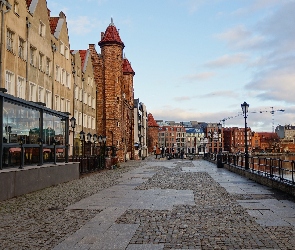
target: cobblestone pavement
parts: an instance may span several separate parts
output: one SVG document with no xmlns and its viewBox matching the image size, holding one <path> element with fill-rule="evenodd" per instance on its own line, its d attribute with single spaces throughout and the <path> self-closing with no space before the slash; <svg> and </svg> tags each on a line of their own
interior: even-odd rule
<svg viewBox="0 0 295 250">
<path fill-rule="evenodd" d="M 1 208 L 0 213 L 1 218 L 0 249 L 52 249 L 56 250 L 69 249 L 143 250 L 190 249 L 294 249 L 295 241 L 295 204 L 291 197 L 262 186 L 226 170 L 218 168 L 213 164 L 202 160 L 189 161 L 167 160 L 158 160 L 151 157 L 141 162 L 130 162 L 133 166 L 126 166 L 119 169 L 94 174 L 76 181 L 64 184 L 0 203 Z"/>
</svg>

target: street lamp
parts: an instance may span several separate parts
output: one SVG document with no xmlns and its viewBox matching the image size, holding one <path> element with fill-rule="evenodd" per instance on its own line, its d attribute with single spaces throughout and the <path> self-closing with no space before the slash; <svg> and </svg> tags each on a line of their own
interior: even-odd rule
<svg viewBox="0 0 295 250">
<path fill-rule="evenodd" d="M 89 145 L 91 142 L 92 133 L 91 135 L 90 131 L 87 135 L 87 139 L 89 147 L 87 145 L 87 149 L 90 149 L 90 156 L 91 154 L 91 145 Z"/>
<path fill-rule="evenodd" d="M 96 155 L 95 148 L 96 145 L 95 145 L 98 138 L 98 137 L 95 133 L 93 136 L 93 150 L 92 154 Z"/>
<path fill-rule="evenodd" d="M 85 137 L 84 139 L 85 133 L 83 130 L 79 133 L 80 137 L 80 141 L 82 142 L 82 157 L 84 157 L 84 141 Z"/>
<path fill-rule="evenodd" d="M 72 161 L 74 161 L 74 146 L 75 142 L 74 144 L 75 133 L 76 121 L 75 117 L 73 117 L 70 119 L 71 127 L 73 130 L 73 148 L 72 157 Z"/>
<path fill-rule="evenodd" d="M 249 105 L 250 104 L 248 104 L 244 101 L 243 105 L 242 103 L 241 106 L 244 116 L 245 120 L 245 170 L 248 170 L 249 168 L 249 156 L 248 151 L 247 134 L 247 116 Z"/>
</svg>

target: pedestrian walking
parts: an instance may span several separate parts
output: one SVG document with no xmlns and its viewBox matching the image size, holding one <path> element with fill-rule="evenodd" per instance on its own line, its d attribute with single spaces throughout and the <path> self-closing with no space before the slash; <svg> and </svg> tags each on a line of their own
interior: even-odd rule
<svg viewBox="0 0 295 250">
<path fill-rule="evenodd" d="M 181 158 L 183 161 L 184 155 L 184 150 L 182 148 L 181 153 Z"/>
</svg>

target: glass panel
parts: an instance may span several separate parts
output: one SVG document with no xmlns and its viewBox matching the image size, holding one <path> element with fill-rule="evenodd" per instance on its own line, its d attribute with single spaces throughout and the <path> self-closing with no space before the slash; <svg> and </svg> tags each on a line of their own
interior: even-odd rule
<svg viewBox="0 0 295 250">
<path fill-rule="evenodd" d="M 4 143 L 18 143 L 20 140 L 20 138 L 24 138 L 24 144 L 37 144 L 37 140 L 39 136 L 39 130 L 40 112 L 37 110 L 30 109 L 26 107 L 17 105 L 13 103 L 8 102 L 4 102 L 3 115 L 3 135 L 2 135 Z"/>
<path fill-rule="evenodd" d="M 53 145 L 54 140 L 55 141 L 57 146 L 58 145 L 65 145 L 65 121 L 61 120 L 63 119 L 61 118 L 48 113 L 44 113 L 43 120 L 43 138 L 44 144 L 51 145 Z"/>
</svg>

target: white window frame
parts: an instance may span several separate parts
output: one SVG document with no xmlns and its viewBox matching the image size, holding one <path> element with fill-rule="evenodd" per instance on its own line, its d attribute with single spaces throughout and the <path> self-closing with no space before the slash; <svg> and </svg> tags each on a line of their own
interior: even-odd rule
<svg viewBox="0 0 295 250">
<path fill-rule="evenodd" d="M 64 47 L 65 47 L 63 42 L 61 40 L 60 43 L 60 54 L 64 55 L 64 49 L 65 51 Z"/>
<path fill-rule="evenodd" d="M 14 35 L 15 33 L 11 30 L 8 28 L 7 31 L 6 43 L 6 47 L 8 51 L 13 52 L 14 40 Z"/>
<path fill-rule="evenodd" d="M 83 124 L 84 122 L 83 127 L 87 127 L 87 115 L 85 114 L 83 114 Z"/>
<path fill-rule="evenodd" d="M 24 78 L 20 76 L 18 76 L 17 79 L 17 88 L 16 95 L 18 98 L 22 98 L 25 99 L 25 93 L 24 89 L 25 85 L 25 78 Z"/>
<path fill-rule="evenodd" d="M 51 91 L 46 89 L 45 94 L 45 99 L 46 107 L 51 108 L 52 104 L 52 92 Z"/>
<path fill-rule="evenodd" d="M 35 66 L 35 58 L 36 48 L 34 46 L 30 46 L 30 64 L 33 66 Z"/>
<path fill-rule="evenodd" d="M 74 94 L 74 98 L 78 100 L 79 98 L 79 90 L 78 86 L 75 86 Z"/>
<path fill-rule="evenodd" d="M 44 54 L 41 52 L 39 52 L 39 70 L 43 71 L 44 64 L 43 60 L 44 62 Z"/>
<path fill-rule="evenodd" d="M 51 61 L 50 58 L 46 57 L 46 64 L 45 68 L 46 66 L 45 73 L 50 76 Z"/>
<path fill-rule="evenodd" d="M 20 37 L 19 38 L 18 54 L 19 58 L 24 59 L 25 59 L 25 40 Z"/>
<path fill-rule="evenodd" d="M 46 27 L 44 23 L 40 20 L 39 27 L 39 34 L 41 37 L 45 37 L 45 29 Z"/>
<path fill-rule="evenodd" d="M 44 88 L 40 86 L 38 88 L 38 102 L 44 102 Z"/>
<path fill-rule="evenodd" d="M 81 127 L 82 124 L 82 114 L 83 113 L 79 112 L 78 123 Z"/>
<path fill-rule="evenodd" d="M 60 66 L 58 65 L 56 65 L 55 70 L 56 74 L 55 75 L 55 80 L 59 82 L 60 82 L 61 77 L 60 76 Z"/>
<path fill-rule="evenodd" d="M 55 110 L 60 111 L 60 96 L 59 95 L 55 95 Z"/>
<path fill-rule="evenodd" d="M 16 1 L 14 1 L 14 13 L 19 16 L 19 3 Z"/>
<path fill-rule="evenodd" d="M 32 82 L 30 82 L 29 85 L 29 100 L 32 101 L 36 101 L 36 93 L 37 95 L 36 90 L 37 92 L 36 88 L 36 84 Z"/>
<path fill-rule="evenodd" d="M 95 103 L 96 105 L 95 98 L 96 97 L 93 97 L 92 100 L 92 108 L 95 109 Z"/>
<path fill-rule="evenodd" d="M 6 71 L 5 78 L 5 88 L 7 89 L 7 93 L 13 95 L 14 95 L 14 89 L 15 75 L 14 73 L 10 71 Z"/>
<path fill-rule="evenodd" d="M 66 46 L 64 46 L 64 50 L 65 58 L 68 59 L 69 59 L 69 48 Z"/>
</svg>

